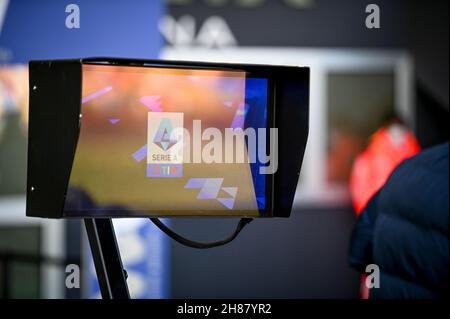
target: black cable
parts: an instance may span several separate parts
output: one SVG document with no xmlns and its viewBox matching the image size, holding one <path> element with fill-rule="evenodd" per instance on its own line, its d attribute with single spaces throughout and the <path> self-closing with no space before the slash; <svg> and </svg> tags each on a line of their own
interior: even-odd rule
<svg viewBox="0 0 450 319">
<path fill-rule="evenodd" d="M 173 239 L 183 245 L 193 248 L 201 249 L 205 249 L 212 248 L 224 245 L 230 242 L 235 239 L 242 229 L 249 223 L 254 219 L 250 218 L 241 218 L 233 234 L 229 237 L 219 241 L 205 243 L 193 241 L 179 235 L 169 228 L 157 218 L 149 218 L 160 230 Z"/>
</svg>

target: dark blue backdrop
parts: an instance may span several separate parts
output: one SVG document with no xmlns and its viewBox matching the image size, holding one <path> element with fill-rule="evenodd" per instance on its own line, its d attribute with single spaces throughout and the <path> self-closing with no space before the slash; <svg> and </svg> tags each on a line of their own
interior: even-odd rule
<svg viewBox="0 0 450 319">
<path fill-rule="evenodd" d="M 75 2 L 80 8 L 80 29 L 68 29 L 65 23 L 67 15 L 66 6 L 73 2 L 57 0 L 38 1 L 28 0 L 9 1 L 0 35 L 0 48 L 3 57 L 1 62 L 12 63 L 25 63 L 32 59 L 49 59 L 94 56 L 130 57 L 147 58 L 157 58 L 162 43 L 162 39 L 158 31 L 157 25 L 159 17 L 163 14 L 164 7 L 161 1 L 154 1 L 136 0 L 132 1 L 122 0 L 116 0 L 112 1 L 104 0 L 91 1 L 87 0 L 79 0 Z"/>
</svg>

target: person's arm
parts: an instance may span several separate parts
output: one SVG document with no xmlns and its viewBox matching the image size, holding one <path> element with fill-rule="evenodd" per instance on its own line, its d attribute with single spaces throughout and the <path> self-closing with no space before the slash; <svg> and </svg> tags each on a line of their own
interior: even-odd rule
<svg viewBox="0 0 450 319">
<path fill-rule="evenodd" d="M 350 266 L 351 266 L 364 274 L 367 265 L 373 263 L 373 230 L 377 216 L 379 192 L 373 196 L 357 219 L 352 233 L 350 242 L 349 261 Z"/>
</svg>

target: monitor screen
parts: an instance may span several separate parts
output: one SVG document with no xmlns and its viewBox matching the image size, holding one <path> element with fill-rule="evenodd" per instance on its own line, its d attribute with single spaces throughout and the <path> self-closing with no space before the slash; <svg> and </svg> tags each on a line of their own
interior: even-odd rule
<svg viewBox="0 0 450 319">
<path fill-rule="evenodd" d="M 270 128 L 270 80 L 244 71 L 216 70 L 197 68 L 150 66 L 146 67 L 82 64 L 82 95 L 80 119 L 80 131 L 68 187 L 64 210 L 67 216 L 101 215 L 120 216 L 147 215 L 151 216 L 164 215 L 216 215 L 257 216 L 267 208 L 268 198 L 267 183 L 271 182 L 271 174 L 264 174 L 260 168 L 268 163 L 263 161 L 269 150 L 265 129 Z"/>
</svg>

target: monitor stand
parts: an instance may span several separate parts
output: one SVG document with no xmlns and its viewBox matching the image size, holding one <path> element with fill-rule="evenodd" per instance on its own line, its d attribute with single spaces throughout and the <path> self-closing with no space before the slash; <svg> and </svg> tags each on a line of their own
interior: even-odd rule
<svg viewBox="0 0 450 319">
<path fill-rule="evenodd" d="M 126 281 L 127 274 L 123 267 L 112 222 L 111 218 L 98 218 L 94 219 L 90 218 L 84 220 L 85 225 L 97 275 L 101 293 L 103 299 L 131 299 Z"/>
</svg>

